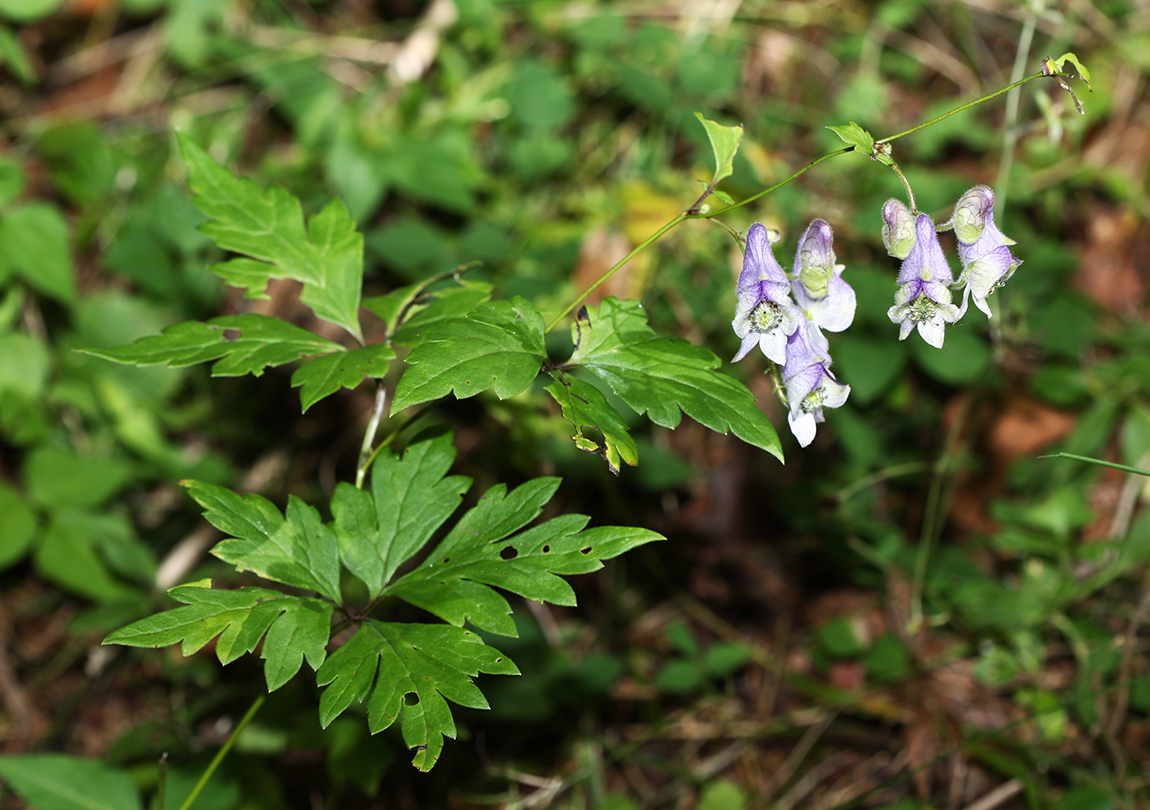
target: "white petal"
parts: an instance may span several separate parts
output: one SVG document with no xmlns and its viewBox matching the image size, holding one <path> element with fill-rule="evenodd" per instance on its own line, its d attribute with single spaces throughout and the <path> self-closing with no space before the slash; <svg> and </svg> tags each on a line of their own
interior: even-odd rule
<svg viewBox="0 0 1150 810">
<path fill-rule="evenodd" d="M 856 309 L 856 294 L 848 283 L 836 277 L 830 280 L 828 294 L 820 299 L 812 300 L 808 308 L 812 321 L 818 326 L 831 332 L 841 332 L 852 324 Z"/>
<path fill-rule="evenodd" d="M 940 349 L 943 347 L 945 336 L 944 326 L 941 318 L 937 317 L 929 321 L 920 322 L 918 325 L 918 331 L 926 343 Z"/>
<path fill-rule="evenodd" d="M 824 379 L 823 386 L 824 395 L 823 404 L 823 408 L 837 408 L 842 406 L 846 401 L 849 396 L 850 390 L 850 386 L 839 382 L 832 376 L 828 373 Z"/>
<path fill-rule="evenodd" d="M 816 432 L 816 420 L 814 414 L 798 411 L 792 409 L 788 415 L 788 423 L 794 436 L 802 447 L 808 446 L 814 439 Z"/>
<path fill-rule="evenodd" d="M 780 365 L 784 364 L 786 359 L 786 349 L 787 337 L 781 328 L 777 327 L 772 332 L 759 335 L 758 343 L 763 353 L 767 358 Z"/>
</svg>

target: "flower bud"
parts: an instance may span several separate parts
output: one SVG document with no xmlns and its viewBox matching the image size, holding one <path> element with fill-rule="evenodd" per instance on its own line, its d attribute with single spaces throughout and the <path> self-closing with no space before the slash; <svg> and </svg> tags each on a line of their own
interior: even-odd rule
<svg viewBox="0 0 1150 810">
<path fill-rule="evenodd" d="M 901 201 L 892 198 L 883 205 L 883 220 L 882 237 L 889 256 L 900 259 L 905 259 L 914 247 L 916 242 L 916 224 L 914 215 Z"/>
</svg>

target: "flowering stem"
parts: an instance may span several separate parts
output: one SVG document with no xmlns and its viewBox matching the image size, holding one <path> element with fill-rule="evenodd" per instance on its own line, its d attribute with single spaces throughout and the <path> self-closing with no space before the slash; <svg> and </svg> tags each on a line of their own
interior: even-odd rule
<svg viewBox="0 0 1150 810">
<path fill-rule="evenodd" d="M 685 212 L 678 215 L 644 240 L 585 290 L 562 312 L 552 320 L 545 330 L 548 335 L 555 327 L 572 313 L 592 293 L 632 259 L 672 229 L 687 219 L 709 219 L 745 206 L 761 198 L 796 179 L 821 162 L 856 150 L 853 145 L 825 154 L 813 160 L 786 178 L 743 200 L 716 210 L 704 212 L 698 211 L 699 206 L 710 194 L 713 189 L 710 185 L 695 203 Z M 955 108 L 926 122 L 904 131 L 875 141 L 876 144 L 887 143 L 926 128 L 953 115 L 1001 95 L 1033 79 L 1043 77 L 1043 72 L 1039 71 L 1014 82 L 995 92 Z M 912 210 L 915 210 L 914 199 L 908 182 L 900 170 L 891 164 L 907 188 Z"/>
<path fill-rule="evenodd" d="M 918 212 L 916 203 L 912 188 L 904 174 L 896 163 L 892 161 L 889 165 L 891 169 L 895 172 L 902 182 L 906 190 L 909 199 L 911 212 L 917 216 Z"/>
<path fill-rule="evenodd" d="M 633 258 L 661 237 L 667 232 L 688 218 L 688 214 L 681 213 L 664 225 L 638 245 L 623 258 L 609 269 L 584 291 L 562 312 L 546 327 L 545 334 L 549 334 L 553 329 L 569 315 L 593 292 Z"/>
<path fill-rule="evenodd" d="M 1034 79 L 1043 77 L 1043 73 L 1039 71 L 1016 81 L 997 91 L 957 107 L 934 118 L 902 132 L 875 141 L 877 143 L 887 143 L 918 131 L 930 126 L 958 113 L 1008 92 L 1016 87 Z"/>
</svg>

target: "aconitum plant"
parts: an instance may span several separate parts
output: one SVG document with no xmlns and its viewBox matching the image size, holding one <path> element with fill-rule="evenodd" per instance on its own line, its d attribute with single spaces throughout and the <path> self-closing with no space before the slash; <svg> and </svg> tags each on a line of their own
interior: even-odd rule
<svg viewBox="0 0 1150 810">
<path fill-rule="evenodd" d="M 450 429 L 417 430 L 438 400 L 478 396 L 516 397 L 558 414 L 575 448 L 599 456 L 613 474 L 640 463 L 632 412 L 672 430 L 686 414 L 706 428 L 738 438 L 783 460 L 778 434 L 746 385 L 721 371 L 722 361 L 707 349 L 652 330 L 640 302 L 612 298 L 584 307 L 585 298 L 637 254 L 687 219 L 713 218 L 759 199 L 826 159 L 857 151 L 901 174 L 891 157 L 891 142 L 979 102 L 972 102 L 911 130 L 877 141 L 855 124 L 832 128 L 849 145 L 822 157 L 780 183 L 737 203 L 715 188 L 731 171 L 744 129 L 700 118 L 714 149 L 715 171 L 703 194 L 547 321 L 534 302 L 518 296 L 499 301 L 490 285 L 466 281 L 462 266 L 373 297 L 363 298 L 363 237 L 345 205 L 336 200 L 305 219 L 302 202 L 283 188 L 262 189 L 220 165 L 188 135 L 179 136 L 194 202 L 206 219 L 200 230 L 233 257 L 209 269 L 251 298 L 265 297 L 270 279 L 292 279 L 301 285 L 300 301 L 327 325 L 315 331 L 255 312 L 177 324 L 129 346 L 88 352 L 122 364 L 180 366 L 213 361 L 214 376 L 261 375 L 269 368 L 292 364 L 303 410 L 340 390 L 369 385 L 375 397 L 352 480 L 340 482 L 324 505 L 287 497 L 286 508 L 206 482 L 182 482 L 225 538 L 211 553 L 260 579 L 261 585 L 228 590 L 206 580 L 182 584 L 168 593 L 180 606 L 141 619 L 110 634 L 104 642 L 139 647 L 178 645 L 189 655 L 212 643 L 222 665 L 260 649 L 269 693 L 308 669 L 320 693 L 317 718 L 324 728 L 357 704 L 372 733 L 397 725 L 417 769 L 430 770 L 457 731 L 450 704 L 487 708 L 477 677 L 519 673 L 491 638 L 517 635 L 507 595 L 571 606 L 577 596 L 565 577 L 595 571 L 607 560 L 664 537 L 639 526 L 590 526 L 586 515 L 542 515 L 562 483 L 555 477 L 534 478 L 512 488 L 496 483 L 468 510 L 462 504 L 472 480 L 452 473 L 456 450 Z M 789 276 L 775 258 L 766 227 L 754 223 L 747 232 L 733 328 L 741 342 L 736 361 L 760 347 L 788 411 L 788 425 L 802 446 L 810 445 L 826 410 L 843 406 L 851 391 L 833 373 L 828 334 L 846 330 L 854 320 L 857 299 L 835 255 L 831 225 L 816 218 L 801 236 Z M 930 345 L 942 346 L 945 325 L 959 319 L 969 300 L 989 315 L 987 296 L 1020 265 L 993 220 L 991 189 L 979 185 L 963 196 L 947 226 L 956 230 L 963 272 L 956 285 L 930 216 L 918 211 L 908 183 L 909 207 L 893 200 L 884 206 L 884 243 L 902 263 L 892 317 L 903 339 L 915 328 Z M 1065 86 L 1063 64 L 1078 61 L 1069 53 L 1015 84 L 1051 76 Z M 421 609 L 428 622 L 390 621 L 396 601 Z M 566 359 L 552 357 L 561 341 L 547 338 L 560 325 L 570 329 Z M 363 309 L 375 315 L 385 328 L 363 329 Z M 262 694 L 236 729 L 236 735 L 262 704 Z M 952 303 L 954 285 L 964 287 L 962 307 Z M 713 195 L 727 205 L 712 211 L 706 201 Z"/>
</svg>

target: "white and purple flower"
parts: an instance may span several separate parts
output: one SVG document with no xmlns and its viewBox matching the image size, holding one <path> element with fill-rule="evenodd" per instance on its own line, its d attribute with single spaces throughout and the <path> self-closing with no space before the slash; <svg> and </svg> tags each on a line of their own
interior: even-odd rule
<svg viewBox="0 0 1150 810">
<path fill-rule="evenodd" d="M 926 343 L 941 349 L 945 338 L 945 324 L 957 322 L 965 312 L 965 304 L 961 308 L 953 304 L 950 286 L 954 284 L 953 275 L 944 255 L 933 223 L 926 214 L 915 217 L 913 235 L 906 228 L 912 213 L 897 200 L 890 200 L 884 207 L 884 240 L 891 255 L 904 260 L 897 280 L 900 285 L 895 297 L 895 305 L 888 310 L 888 318 L 900 327 L 899 339 L 904 340 L 915 327 Z"/>
<path fill-rule="evenodd" d="M 804 317 L 791 298 L 791 284 L 772 253 L 766 228 L 762 224 L 754 223 L 747 233 L 743 267 L 737 286 L 737 307 L 732 326 L 736 334 L 743 342 L 733 361 L 742 360 L 757 344 L 766 357 L 778 364 L 784 364 L 787 339 L 797 328 Z"/>
<path fill-rule="evenodd" d="M 825 421 L 823 408 L 836 408 L 845 404 L 850 392 L 850 386 L 840 383 L 829 370 L 831 360 L 828 353 L 816 343 L 808 325 L 805 321 L 788 340 L 786 361 L 782 374 L 789 409 L 788 422 L 792 432 L 801 446 L 806 447 L 814 440 L 818 423 Z"/>
<path fill-rule="evenodd" d="M 971 189 L 960 198 L 951 220 L 940 227 L 944 229 L 953 228 L 957 238 L 959 255 L 964 272 L 960 281 L 964 282 L 963 310 L 969 299 L 990 318 L 992 313 L 985 299 L 1007 281 L 1022 262 L 1010 253 L 1009 245 L 1016 244 L 998 229 L 993 220 L 994 192 L 988 186 L 980 185 Z"/>
</svg>

